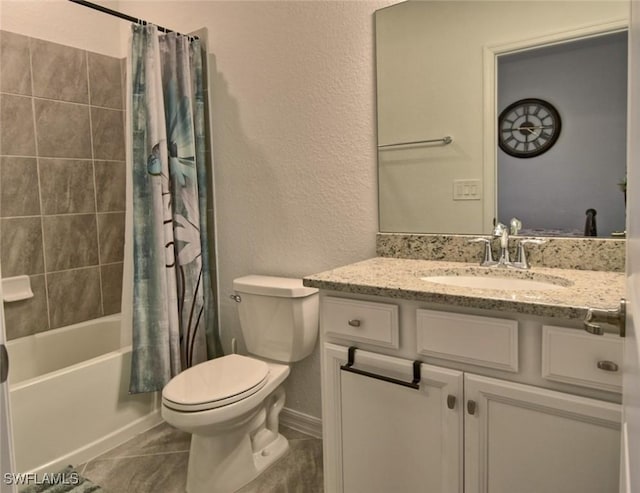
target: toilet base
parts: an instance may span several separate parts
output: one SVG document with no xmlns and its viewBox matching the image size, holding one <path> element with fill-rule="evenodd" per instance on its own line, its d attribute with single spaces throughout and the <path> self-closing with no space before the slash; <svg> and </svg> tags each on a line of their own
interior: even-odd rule
<svg viewBox="0 0 640 493">
<path fill-rule="evenodd" d="M 219 437 L 213 440 L 209 437 L 193 435 L 192 439 L 188 469 L 186 489 L 187 493 L 231 493 L 235 492 L 256 478 L 267 468 L 283 456 L 289 449 L 288 440 L 279 433 L 276 438 L 259 451 L 252 452 L 251 440 L 248 434 L 236 441 L 237 447 L 226 451 L 226 456 L 216 464 L 210 460 L 212 452 L 219 456 L 222 451 Z M 229 436 L 230 442 L 235 437 Z"/>
<path fill-rule="evenodd" d="M 278 434 L 277 438 L 270 444 L 261 451 L 253 454 L 257 472 L 256 477 L 264 471 L 268 467 L 282 457 L 289 449 L 289 444 L 287 439 L 283 435 Z"/>
</svg>

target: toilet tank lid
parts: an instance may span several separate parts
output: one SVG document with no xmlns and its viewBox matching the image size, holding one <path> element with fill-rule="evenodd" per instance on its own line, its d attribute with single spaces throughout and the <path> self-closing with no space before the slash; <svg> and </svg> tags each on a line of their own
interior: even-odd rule
<svg viewBox="0 0 640 493">
<path fill-rule="evenodd" d="M 233 280 L 233 286 L 235 291 L 241 293 L 292 298 L 304 297 L 312 295 L 318 292 L 319 289 L 303 286 L 302 279 L 279 277 L 256 275 L 249 275 Z"/>
</svg>

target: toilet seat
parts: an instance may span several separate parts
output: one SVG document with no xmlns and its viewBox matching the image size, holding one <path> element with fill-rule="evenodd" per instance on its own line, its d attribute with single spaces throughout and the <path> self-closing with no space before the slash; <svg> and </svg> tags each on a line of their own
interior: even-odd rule
<svg viewBox="0 0 640 493">
<path fill-rule="evenodd" d="M 214 409 L 240 401 L 259 391 L 267 383 L 269 375 L 269 367 L 267 363 L 253 358 L 235 354 L 231 354 L 223 357 L 201 363 L 184 371 L 173 378 L 164 388 L 162 392 L 163 405 L 174 410 L 190 412 Z"/>
</svg>

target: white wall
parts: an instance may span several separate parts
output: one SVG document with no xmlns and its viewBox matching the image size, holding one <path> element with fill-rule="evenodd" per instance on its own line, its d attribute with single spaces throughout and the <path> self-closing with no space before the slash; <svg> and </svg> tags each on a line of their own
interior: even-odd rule
<svg viewBox="0 0 640 493">
<path fill-rule="evenodd" d="M 408 150 L 388 150 L 381 153 L 382 166 L 380 172 L 381 230 L 390 232 L 483 233 L 483 201 L 453 201 L 453 179 L 483 179 L 484 133 L 483 47 L 501 45 L 627 18 L 629 9 L 627 1 L 452 1 L 437 2 L 411 1 L 384 11 L 378 16 L 377 37 L 385 42 L 378 45 L 377 55 L 381 62 L 378 80 L 379 139 L 381 144 L 442 137 L 448 134 L 455 136 L 453 144 L 445 147 L 420 147 Z M 493 184 L 484 184 L 485 192 L 493 190 Z"/>
<path fill-rule="evenodd" d="M 230 298 L 233 278 L 251 273 L 299 277 L 374 256 L 377 225 L 373 12 L 385 2 L 286 2 L 132 2 L 120 1 L 121 10 L 185 33 L 208 27 L 212 100 L 213 140 L 222 338 L 227 352 L 234 337 L 240 341 L 240 352 L 244 351 L 235 304 Z M 287 385 L 287 407 L 316 417 L 321 415 L 319 348 L 311 357 L 293 366 Z"/>
<path fill-rule="evenodd" d="M 122 57 L 126 52 L 126 46 L 121 35 L 122 21 L 110 16 L 105 15 L 66 0 L 0 0 L 0 29 L 28 36 L 116 57 Z M 102 4 L 117 11 L 119 2 L 115 0 L 94 1 L 94 3 Z"/>
<path fill-rule="evenodd" d="M 208 28 L 210 58 L 218 240 L 218 252 L 222 337 L 227 352 L 232 338 L 237 338 L 244 351 L 235 304 L 228 299 L 234 277 L 255 273 L 298 277 L 374 256 L 377 225 L 373 16 L 374 10 L 391 2 L 192 1 L 104 1 L 106 6 L 182 32 Z M 115 56 L 126 54 L 129 23 L 63 0 L 1 1 L 1 29 Z M 287 385 L 289 407 L 314 416 L 320 416 L 319 353 L 317 349 L 309 359 L 295 365 Z"/>
</svg>

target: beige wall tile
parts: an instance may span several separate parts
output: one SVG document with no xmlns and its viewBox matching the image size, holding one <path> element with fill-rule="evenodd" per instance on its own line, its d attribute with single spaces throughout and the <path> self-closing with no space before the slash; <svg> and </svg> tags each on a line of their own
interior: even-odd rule
<svg viewBox="0 0 640 493">
<path fill-rule="evenodd" d="M 84 50 L 32 38 L 31 43 L 32 68 L 33 72 L 33 90 L 34 96 L 71 102 L 88 103 L 88 86 L 86 52 Z"/>
<path fill-rule="evenodd" d="M 119 109 L 123 109 L 123 99 L 121 65 L 120 59 L 95 53 L 88 53 L 90 92 L 90 105 Z"/>
<path fill-rule="evenodd" d="M 0 157 L 0 214 L 3 217 L 40 215 L 40 204 L 38 184 L 38 175 L 37 162 L 35 158 L 6 157 Z"/>
<path fill-rule="evenodd" d="M 97 212 L 124 211 L 126 206 L 126 199 L 125 195 L 126 185 L 126 169 L 125 162 L 107 161 L 94 161 L 95 172 L 96 194 Z"/>
<path fill-rule="evenodd" d="M 53 273 L 47 275 L 47 288 L 49 296 L 50 316 L 50 328 L 57 328 L 102 316 L 100 286 L 100 276 L 98 267 L 93 267 Z"/>
<path fill-rule="evenodd" d="M 125 213 L 100 213 L 98 217 L 99 244 L 100 252 L 100 259 L 101 263 L 123 262 L 124 252 Z"/>
<path fill-rule="evenodd" d="M 95 214 L 83 214 L 81 215 L 67 215 L 47 216 L 43 217 L 43 224 L 46 264 L 47 272 L 57 271 L 94 265 L 98 265 L 98 253 L 96 219 Z"/>
<path fill-rule="evenodd" d="M 35 99 L 35 116 L 37 135 L 39 157 L 92 158 L 89 110 L 88 106 L 62 102 Z"/>
<path fill-rule="evenodd" d="M 41 217 L 25 217 L 23 218 L 6 218 L 0 220 L 0 262 L 2 266 L 2 273 L 5 278 L 19 275 L 27 275 L 40 274 L 44 272 Z"/>
<path fill-rule="evenodd" d="M 0 154 L 5 155 L 32 156 L 36 156 L 34 124 L 32 106 L 32 98 L 5 94 L 0 94 Z"/>
<path fill-rule="evenodd" d="M 5 276 L 31 274 L 35 298 L 6 306 L 9 337 L 14 338 L 100 316 L 104 312 L 120 312 L 124 234 L 125 189 L 124 85 L 122 60 L 6 32 L 0 32 L 0 139 L 0 218 L 0 260 Z M 35 99 L 31 97 L 32 75 Z M 47 311 L 47 300 L 51 309 L 51 320 Z M 101 267 L 99 252 L 104 256 Z"/>
<path fill-rule="evenodd" d="M 103 302 L 103 309 L 104 315 L 107 315 L 121 312 L 122 285 L 123 263 L 113 263 L 115 264 L 101 265 L 101 275 Z"/>
<path fill-rule="evenodd" d="M 123 161 L 125 157 L 124 123 L 123 118 L 123 111 L 91 107 L 91 119 L 93 139 L 93 144 L 94 158 L 101 160 L 116 160 Z"/>
<path fill-rule="evenodd" d="M 43 214 L 86 213 L 95 211 L 95 200 L 93 166 L 91 160 L 76 160 L 39 158 L 39 166 Z"/>
<path fill-rule="evenodd" d="M 0 91 L 5 92 L 27 95 L 31 95 L 31 76 L 30 63 L 29 38 L 21 35 L 4 31 L 0 31 L 0 68 Z"/>
</svg>

